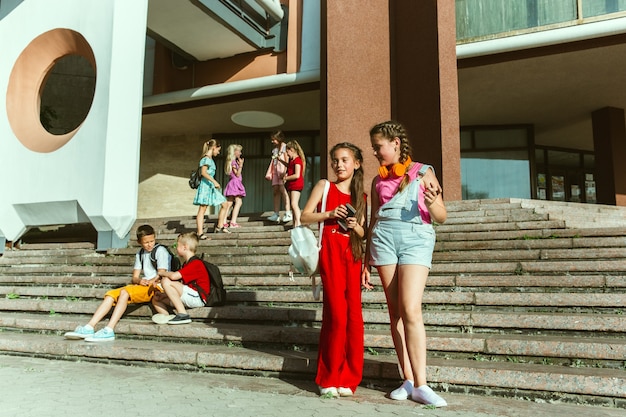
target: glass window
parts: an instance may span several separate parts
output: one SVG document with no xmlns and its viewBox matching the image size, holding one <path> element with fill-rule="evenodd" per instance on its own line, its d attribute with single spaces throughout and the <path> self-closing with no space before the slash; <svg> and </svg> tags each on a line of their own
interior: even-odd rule
<svg viewBox="0 0 626 417">
<path fill-rule="evenodd" d="M 583 17 L 590 17 L 613 13 L 622 11 L 626 11 L 626 0 L 582 0 L 582 9 Z"/>
<path fill-rule="evenodd" d="M 566 201 L 565 190 L 565 177 L 560 175 L 554 175 L 551 177 L 552 195 L 551 200 L 556 201 Z"/>
<path fill-rule="evenodd" d="M 507 198 L 531 198 L 530 175 L 530 165 L 528 159 L 528 151 L 518 151 L 494 152 L 479 152 L 463 153 L 461 159 L 462 193 L 462 199 Z"/>
<path fill-rule="evenodd" d="M 544 150 L 542 149 L 535 149 L 535 161 L 537 165 L 544 165 L 545 163 L 545 159 Z"/>
<path fill-rule="evenodd" d="M 595 167 L 595 155 L 589 154 L 584 154 L 583 157 L 584 163 L 584 167 L 590 169 L 596 168 Z"/>
<path fill-rule="evenodd" d="M 475 131 L 475 143 L 476 149 L 512 148 L 526 148 L 528 145 L 527 137 L 528 133 L 526 129 L 507 129 L 505 130 L 479 130 Z"/>
<path fill-rule="evenodd" d="M 580 153 L 576 152 L 568 152 L 562 151 L 548 150 L 548 159 L 550 166 L 554 166 L 572 168 L 578 168 L 581 166 L 580 157 Z"/>
<path fill-rule="evenodd" d="M 460 149 L 463 150 L 468 150 L 472 149 L 472 135 L 471 131 L 461 131 L 460 134 Z"/>
<path fill-rule="evenodd" d="M 457 41 L 468 40 L 473 38 L 531 28 L 576 20 L 577 14 L 576 0 L 455 0 L 456 11 Z"/>
</svg>

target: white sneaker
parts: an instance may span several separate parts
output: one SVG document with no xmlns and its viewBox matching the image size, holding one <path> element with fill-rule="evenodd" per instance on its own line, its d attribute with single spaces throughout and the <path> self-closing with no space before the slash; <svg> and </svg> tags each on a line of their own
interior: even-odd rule
<svg viewBox="0 0 626 417">
<path fill-rule="evenodd" d="M 353 396 L 354 393 L 353 392 L 350 388 L 341 387 L 337 389 L 339 396 L 344 397 Z"/>
<path fill-rule="evenodd" d="M 335 398 L 339 396 L 339 395 L 338 391 L 336 387 L 329 387 L 325 388 L 319 387 L 320 392 L 320 396 L 325 397 L 330 397 Z"/>
<path fill-rule="evenodd" d="M 290 210 L 289 212 L 285 212 L 284 216 L 283 214 L 282 222 L 286 223 L 293 220 L 292 214 Z"/>
<path fill-rule="evenodd" d="M 413 381 L 406 380 L 401 386 L 394 390 L 390 394 L 390 398 L 394 400 L 405 400 L 412 394 L 413 390 Z"/>
<path fill-rule="evenodd" d="M 447 402 L 437 394 L 427 385 L 423 385 L 413 389 L 412 394 L 412 399 L 417 402 L 421 403 L 425 405 L 432 405 L 436 407 L 443 407 L 447 406 Z"/>
<path fill-rule="evenodd" d="M 170 320 L 174 318 L 176 316 L 173 314 L 165 314 L 157 313 L 152 316 L 152 321 L 157 324 L 167 324 Z"/>
<path fill-rule="evenodd" d="M 279 220 L 279 215 L 278 213 L 274 213 L 266 219 L 269 221 L 275 222 Z"/>
</svg>

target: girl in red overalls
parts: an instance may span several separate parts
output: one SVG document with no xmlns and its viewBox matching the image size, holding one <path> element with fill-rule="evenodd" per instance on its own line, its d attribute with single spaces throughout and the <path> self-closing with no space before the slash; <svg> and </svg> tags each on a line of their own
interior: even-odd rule
<svg viewBox="0 0 626 417">
<path fill-rule="evenodd" d="M 363 182 L 363 163 L 362 150 L 350 143 L 339 143 L 330 150 L 331 166 L 337 178 L 330 186 L 326 201 L 325 211 L 321 212 L 321 204 L 327 180 L 320 180 L 314 187 L 301 215 L 302 224 L 324 221 L 319 265 L 323 286 L 323 315 L 318 354 L 318 364 L 316 380 L 321 396 L 352 396 L 361 381 L 364 361 L 364 330 L 361 301 L 361 275 L 363 249 L 362 244 L 365 233 L 366 199 Z M 355 209 L 355 215 L 348 217 L 347 203 Z"/>
</svg>

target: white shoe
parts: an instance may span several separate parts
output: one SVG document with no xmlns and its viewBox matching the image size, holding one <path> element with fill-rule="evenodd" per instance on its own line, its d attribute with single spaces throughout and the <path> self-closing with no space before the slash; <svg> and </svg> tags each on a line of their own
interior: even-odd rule
<svg viewBox="0 0 626 417">
<path fill-rule="evenodd" d="M 447 406 L 447 402 L 437 394 L 427 385 L 423 385 L 413 389 L 412 394 L 412 400 L 421 403 L 425 405 L 432 405 L 436 407 L 443 407 Z"/>
<path fill-rule="evenodd" d="M 176 316 L 173 314 L 165 314 L 157 313 L 152 316 L 152 321 L 157 324 L 167 324 L 170 320 L 174 318 Z"/>
<path fill-rule="evenodd" d="M 282 222 L 286 223 L 293 220 L 292 214 L 289 210 L 289 212 L 285 212 L 285 213 L 282 218 Z"/>
<path fill-rule="evenodd" d="M 341 387 L 337 389 L 339 396 L 344 397 L 354 396 L 352 395 L 354 394 L 353 392 L 350 388 Z"/>
<path fill-rule="evenodd" d="M 279 220 L 279 215 L 278 213 L 274 213 L 266 219 L 269 221 L 275 222 Z"/>
<path fill-rule="evenodd" d="M 329 387 L 325 388 L 319 387 L 320 392 L 320 396 L 325 397 L 330 397 L 335 398 L 339 396 L 339 395 L 338 391 L 336 387 Z"/>
<path fill-rule="evenodd" d="M 409 395 L 411 395 L 413 391 L 413 381 L 406 380 L 401 386 L 394 390 L 390 394 L 390 398 L 394 400 L 404 400 L 408 399 Z"/>
</svg>

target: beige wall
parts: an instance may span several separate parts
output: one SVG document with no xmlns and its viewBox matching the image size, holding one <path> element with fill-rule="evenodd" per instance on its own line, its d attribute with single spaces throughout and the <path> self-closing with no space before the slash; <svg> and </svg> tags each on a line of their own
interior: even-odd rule
<svg viewBox="0 0 626 417">
<path fill-rule="evenodd" d="M 196 190 L 191 189 L 188 184 L 189 175 L 199 160 L 201 155 L 203 142 L 211 137 L 208 136 L 178 136 L 174 137 L 143 138 L 141 144 L 141 152 L 137 214 L 138 219 L 149 218 L 178 217 L 187 215 L 194 216 L 197 212 L 197 206 L 192 205 Z"/>
</svg>

